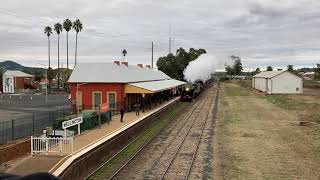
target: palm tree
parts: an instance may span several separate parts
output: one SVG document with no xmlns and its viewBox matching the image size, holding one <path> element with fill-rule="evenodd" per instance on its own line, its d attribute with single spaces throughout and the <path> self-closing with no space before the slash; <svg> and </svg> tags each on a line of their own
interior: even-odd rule
<svg viewBox="0 0 320 180">
<path fill-rule="evenodd" d="M 77 40 L 78 34 L 83 28 L 83 26 L 80 20 L 79 19 L 75 19 L 77 20 L 73 23 L 73 28 L 76 32 L 76 40 L 75 55 L 75 66 L 77 62 Z"/>
<path fill-rule="evenodd" d="M 63 23 L 63 27 L 67 33 L 67 69 L 69 69 L 68 52 L 68 33 L 71 29 L 72 27 L 72 23 L 69 19 L 65 19 Z"/>
<path fill-rule="evenodd" d="M 48 38 L 48 55 L 49 67 L 51 67 L 50 64 L 50 36 L 52 33 L 52 28 L 50 26 L 46 26 L 48 27 L 45 27 L 44 32 L 47 36 Z"/>
<path fill-rule="evenodd" d="M 58 35 L 58 67 L 57 71 L 58 79 L 58 91 L 60 87 L 60 74 L 59 70 L 60 71 L 59 67 L 60 67 L 59 52 L 59 44 L 60 34 L 62 31 L 62 25 L 60 23 L 56 23 L 54 26 L 54 29 Z"/>
<path fill-rule="evenodd" d="M 122 53 L 123 55 L 123 62 L 127 53 L 126 49 L 123 49 Z"/>
</svg>

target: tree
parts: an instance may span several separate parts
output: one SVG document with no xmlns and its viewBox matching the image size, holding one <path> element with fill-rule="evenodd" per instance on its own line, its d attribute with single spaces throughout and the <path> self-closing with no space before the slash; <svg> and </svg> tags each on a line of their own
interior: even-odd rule
<svg viewBox="0 0 320 180">
<path fill-rule="evenodd" d="M 76 32 L 76 40 L 75 55 L 75 66 L 77 62 L 77 45 L 78 33 L 81 32 L 82 28 L 83 30 L 83 26 L 80 20 L 78 18 L 73 24 L 73 28 Z"/>
<path fill-rule="evenodd" d="M 289 72 L 293 72 L 294 71 L 293 66 L 294 65 L 289 65 L 288 64 L 287 69 Z"/>
<path fill-rule="evenodd" d="M 255 73 L 257 74 L 261 72 L 260 68 L 256 68 Z"/>
<path fill-rule="evenodd" d="M 0 85 L 2 85 L 3 81 L 2 83 L 3 79 L 3 75 L 5 72 L 5 68 L 0 66 Z"/>
<path fill-rule="evenodd" d="M 230 66 L 226 66 L 225 70 L 226 70 L 227 75 L 234 75 L 234 69 Z"/>
<path fill-rule="evenodd" d="M 190 62 L 196 59 L 202 54 L 206 53 L 207 52 L 203 49 L 199 49 L 197 50 L 191 47 L 188 53 L 185 49 L 184 50 L 181 46 L 178 50 L 177 48 L 175 55 L 171 53 L 170 52 L 167 56 L 161 57 L 160 56 L 157 62 L 158 69 L 160 70 L 172 78 L 176 79 L 183 80 L 184 78 L 183 72 Z"/>
<path fill-rule="evenodd" d="M 267 66 L 267 71 L 273 71 L 273 67 L 271 66 Z"/>
<path fill-rule="evenodd" d="M 314 71 L 315 71 L 315 79 L 316 79 L 320 80 L 320 64 L 317 64 L 317 66 Z"/>
<path fill-rule="evenodd" d="M 52 80 L 53 80 L 55 75 L 53 70 L 50 66 L 47 70 L 47 76 L 49 83 L 49 92 L 51 89 Z"/>
<path fill-rule="evenodd" d="M 229 57 L 232 59 L 233 63 L 230 67 L 230 65 L 226 66 L 226 68 L 225 69 L 228 75 L 241 75 L 241 73 L 243 69 L 241 61 L 241 58 L 237 56 L 236 56 L 233 55 Z"/>
<path fill-rule="evenodd" d="M 55 30 L 58 36 L 58 68 L 57 72 L 58 78 L 58 89 L 59 91 L 60 83 L 60 75 L 59 71 L 60 67 L 59 50 L 59 44 L 60 34 L 62 31 L 62 25 L 60 23 L 56 23 L 54 26 L 54 30 Z"/>
<path fill-rule="evenodd" d="M 69 19 L 65 19 L 63 23 L 63 27 L 67 33 L 67 69 L 69 69 L 69 65 L 68 54 L 68 33 L 71 29 L 72 27 L 72 23 Z"/>
<path fill-rule="evenodd" d="M 123 49 L 122 53 L 123 57 L 123 62 L 125 59 L 125 55 L 126 57 L 127 53 L 126 49 Z"/>
<path fill-rule="evenodd" d="M 49 67 L 51 67 L 50 60 L 50 36 L 52 33 L 52 28 L 50 26 L 46 26 L 48 27 L 45 27 L 44 32 L 47 36 L 48 38 L 48 59 L 49 65 L 48 63 Z"/>
<path fill-rule="evenodd" d="M 43 77 L 44 79 L 44 77 L 43 73 L 39 71 L 40 72 L 35 72 L 34 74 L 35 78 L 35 82 L 36 81 L 40 82 Z"/>
<path fill-rule="evenodd" d="M 234 71 L 235 75 L 240 75 L 243 69 L 240 57 L 232 55 L 231 58 L 233 61 L 234 59 Z"/>
</svg>

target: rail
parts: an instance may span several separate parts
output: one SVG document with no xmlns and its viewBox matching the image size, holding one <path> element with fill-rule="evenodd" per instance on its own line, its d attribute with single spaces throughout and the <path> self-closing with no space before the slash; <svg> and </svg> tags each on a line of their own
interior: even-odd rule
<svg viewBox="0 0 320 180">
<path fill-rule="evenodd" d="M 141 146 L 137 152 L 128 160 L 114 173 L 108 178 L 110 180 L 115 178 L 118 174 L 121 171 L 139 154 L 140 154 L 141 151 L 157 137 L 162 131 L 162 130 L 166 128 L 166 126 L 164 126 L 149 140 Z M 90 174 L 84 179 L 90 179 L 91 175 L 92 176 L 107 164 L 119 154 L 125 150 L 126 148 L 132 144 L 144 134 L 142 132 L 140 135 L 136 137 L 136 138 L 123 148 L 117 153 L 107 161 L 100 166 L 96 169 Z M 194 112 L 196 108 L 194 108 L 190 114 L 190 116 L 191 116 L 193 112 Z M 168 124 L 172 121 L 172 120 L 173 119 L 169 120 Z"/>
<path fill-rule="evenodd" d="M 197 144 L 194 151 L 190 165 L 188 169 L 187 176 L 186 174 L 185 180 L 189 179 L 191 171 L 192 171 L 192 166 L 193 168 L 194 161 L 196 158 L 196 157 L 199 147 L 202 137 L 204 130 L 206 126 L 207 121 L 209 116 L 209 112 L 206 117 L 206 119 L 202 128 L 201 133 L 197 141 Z M 214 111 L 217 112 L 218 98 L 219 89 L 217 89 L 217 94 L 215 98 L 214 105 Z"/>
<path fill-rule="evenodd" d="M 176 158 L 177 155 L 185 141 L 191 130 L 194 124 L 198 118 L 201 113 L 199 112 L 195 118 L 194 119 L 191 125 L 186 134 L 183 138 L 183 139 L 179 145 L 176 151 L 175 152 L 174 156 L 173 156 L 165 170 L 161 177 L 162 180 L 163 180 L 168 171 L 171 166 L 173 162 Z M 204 105 L 205 105 L 206 101 L 204 101 L 200 109 L 203 109 Z M 191 117 L 190 115 L 189 117 Z"/>
</svg>

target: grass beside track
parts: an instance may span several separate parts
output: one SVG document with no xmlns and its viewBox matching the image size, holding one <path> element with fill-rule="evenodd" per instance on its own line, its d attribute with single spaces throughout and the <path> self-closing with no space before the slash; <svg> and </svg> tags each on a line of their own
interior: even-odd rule
<svg viewBox="0 0 320 180">
<path fill-rule="evenodd" d="M 189 103 L 185 103 L 179 102 L 176 106 L 172 108 L 166 113 L 157 121 L 145 130 L 141 136 L 139 137 L 130 145 L 123 151 L 117 155 L 117 156 L 104 166 L 98 171 L 90 177 L 89 178 L 90 180 L 94 180 L 105 179 L 110 176 L 119 168 L 130 158 L 148 141 L 155 135 L 165 126 L 166 126 L 169 121 L 178 115 L 178 113 L 182 111 Z"/>
<path fill-rule="evenodd" d="M 270 96 L 261 96 L 261 98 L 265 99 L 270 102 L 276 106 L 288 111 L 292 113 L 297 115 L 299 121 L 305 121 L 312 122 L 320 124 L 320 97 L 318 96 L 313 96 L 293 95 L 272 95 Z"/>
<path fill-rule="evenodd" d="M 241 87 L 235 83 L 222 83 L 219 95 L 219 101 L 218 126 L 216 126 L 217 147 L 218 171 L 220 179 L 306 179 L 319 179 L 320 175 L 320 129 L 318 124 L 311 126 L 300 126 L 299 121 L 306 120 L 305 115 L 314 116 L 319 115 L 319 97 L 312 97 L 300 95 L 269 95 L 265 96 L 260 94 L 257 95 L 248 88 Z M 248 94 L 248 96 L 243 96 L 243 94 Z M 248 91 L 245 93 L 240 91 Z"/>
<path fill-rule="evenodd" d="M 229 86 L 225 87 L 225 94 L 228 96 L 248 96 L 249 94 L 249 92 L 245 88 L 237 86 L 233 84 L 229 84 Z"/>
</svg>

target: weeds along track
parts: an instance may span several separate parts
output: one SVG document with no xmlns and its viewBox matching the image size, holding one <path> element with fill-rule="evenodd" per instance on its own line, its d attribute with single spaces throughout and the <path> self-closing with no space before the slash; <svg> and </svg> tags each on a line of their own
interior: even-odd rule
<svg viewBox="0 0 320 180">
<path fill-rule="evenodd" d="M 216 96 L 216 87 L 211 87 L 203 92 L 192 106 L 185 114 L 173 121 L 143 147 L 141 148 L 139 152 L 115 173 L 109 179 L 188 179 L 191 172 L 193 177 L 199 173 L 193 170 L 194 163 L 197 158 L 198 150 L 201 143 L 201 139 L 207 123 L 209 113 L 213 100 Z"/>
</svg>

